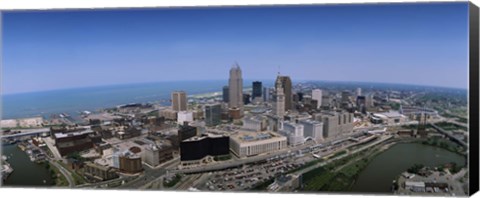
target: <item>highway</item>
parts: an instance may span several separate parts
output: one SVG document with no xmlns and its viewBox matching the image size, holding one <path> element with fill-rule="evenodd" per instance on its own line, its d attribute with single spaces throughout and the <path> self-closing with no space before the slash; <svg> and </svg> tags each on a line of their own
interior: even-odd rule
<svg viewBox="0 0 480 198">
<path fill-rule="evenodd" d="M 50 132 L 50 128 L 41 128 L 37 129 L 32 129 L 18 130 L 22 132 L 19 133 L 7 135 L 3 135 L 2 133 L 2 138 L 6 138 L 19 137 L 24 136 L 35 135 L 44 133 L 48 133 Z"/>
</svg>

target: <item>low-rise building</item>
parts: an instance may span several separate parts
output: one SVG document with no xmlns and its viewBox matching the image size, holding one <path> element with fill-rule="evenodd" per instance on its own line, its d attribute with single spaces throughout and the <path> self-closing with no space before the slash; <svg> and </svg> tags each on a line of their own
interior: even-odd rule
<svg viewBox="0 0 480 198">
<path fill-rule="evenodd" d="M 104 181 L 116 178 L 118 177 L 118 174 L 117 174 L 115 169 L 110 167 L 97 164 L 90 162 L 85 162 L 84 171 L 84 175 L 92 179 L 100 181 Z"/>
<path fill-rule="evenodd" d="M 287 148 L 287 138 L 279 134 L 270 131 L 260 132 L 256 132 L 240 131 L 235 134 L 230 136 L 230 149 L 236 156 L 241 157 L 245 157 L 257 155 L 276 151 L 281 150 Z"/>
</svg>

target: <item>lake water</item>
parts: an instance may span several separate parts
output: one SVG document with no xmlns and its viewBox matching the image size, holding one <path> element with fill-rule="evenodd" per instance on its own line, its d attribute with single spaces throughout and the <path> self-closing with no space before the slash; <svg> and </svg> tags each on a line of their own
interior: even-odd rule
<svg viewBox="0 0 480 198">
<path fill-rule="evenodd" d="M 102 108 L 113 107 L 117 105 L 129 103 L 158 102 L 162 100 L 168 100 L 172 91 L 178 90 L 182 90 L 186 91 L 188 95 L 201 93 L 221 91 L 223 86 L 227 85 L 227 81 L 218 81 L 194 81 L 166 82 L 120 85 L 69 89 L 4 95 L 3 98 L 3 106 L 2 119 L 7 119 L 38 116 L 43 116 L 47 118 L 52 114 L 61 113 L 67 113 L 73 116 L 80 111 L 94 111 Z"/>
<path fill-rule="evenodd" d="M 415 164 L 422 164 L 426 166 L 439 166 L 450 162 L 454 162 L 459 165 L 465 164 L 465 160 L 464 156 L 436 147 L 415 143 L 400 143 L 393 146 L 375 157 L 360 174 L 356 182 L 351 190 L 352 192 L 375 193 L 391 193 L 391 189 L 392 181 L 396 179 L 400 174 Z"/>
</svg>

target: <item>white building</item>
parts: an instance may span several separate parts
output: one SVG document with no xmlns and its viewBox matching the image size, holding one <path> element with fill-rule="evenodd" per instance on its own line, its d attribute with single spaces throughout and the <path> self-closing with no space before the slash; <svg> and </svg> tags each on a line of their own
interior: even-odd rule
<svg viewBox="0 0 480 198">
<path fill-rule="evenodd" d="M 235 134 L 230 136 L 230 149 L 236 156 L 241 157 L 245 157 L 257 155 L 265 153 L 268 153 L 284 149 L 287 147 L 287 138 L 276 133 L 270 131 L 260 132 L 256 132 L 240 131 Z"/>
<path fill-rule="evenodd" d="M 361 88 L 357 88 L 356 91 L 356 96 L 361 96 L 362 94 L 362 89 Z"/>
<path fill-rule="evenodd" d="M 282 134 L 288 137 L 288 144 L 292 146 L 303 144 L 305 140 L 304 135 L 304 127 L 302 124 L 298 124 L 293 122 L 284 122 L 283 125 L 283 129 L 279 132 Z"/>
<path fill-rule="evenodd" d="M 142 156 L 142 161 L 143 161 L 147 164 L 153 167 L 157 166 L 160 162 L 159 149 L 154 145 L 150 145 L 145 148 L 145 149 Z"/>
<path fill-rule="evenodd" d="M 177 118 L 177 122 L 180 126 L 181 125 L 185 122 L 193 122 L 193 114 L 192 112 L 184 111 L 180 111 L 179 113 L 178 111 Z"/>
<path fill-rule="evenodd" d="M 320 89 L 316 89 L 312 90 L 312 99 L 317 101 L 317 109 L 320 108 L 321 104 L 322 106 L 322 90 Z"/>
<path fill-rule="evenodd" d="M 303 125 L 304 127 L 304 138 L 310 138 L 317 142 L 320 142 L 324 140 L 323 135 L 323 123 L 315 120 L 311 120 L 309 119 L 307 120 L 299 120 L 299 122 L 298 123 Z"/>
<path fill-rule="evenodd" d="M 267 130 L 268 124 L 267 119 L 261 116 L 254 116 L 252 117 L 245 117 L 243 120 L 243 124 L 242 128 L 246 130 L 259 132 L 257 131 L 263 131 Z"/>
<path fill-rule="evenodd" d="M 375 113 L 372 115 L 372 119 L 378 119 L 382 121 L 382 123 L 391 125 L 393 124 L 397 124 L 404 123 L 407 121 L 407 117 L 403 115 L 396 111 L 388 111 L 390 112 L 379 113 Z"/>
</svg>

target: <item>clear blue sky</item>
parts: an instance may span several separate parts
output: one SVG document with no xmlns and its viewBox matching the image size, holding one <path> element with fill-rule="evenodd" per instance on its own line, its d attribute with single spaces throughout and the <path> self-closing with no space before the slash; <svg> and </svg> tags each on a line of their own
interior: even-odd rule
<svg viewBox="0 0 480 198">
<path fill-rule="evenodd" d="M 468 82 L 468 3 L 452 3 L 368 5 L 345 5 L 278 7 L 208 8 L 58 11 L 20 11 L 3 13 L 3 90 L 5 94 L 23 92 L 101 85 L 180 80 L 227 79 L 230 67 L 236 60 L 242 68 L 244 79 L 274 79 L 280 66 L 281 73 L 297 80 L 355 81 L 399 83 L 467 88 Z"/>
</svg>

